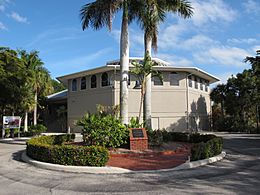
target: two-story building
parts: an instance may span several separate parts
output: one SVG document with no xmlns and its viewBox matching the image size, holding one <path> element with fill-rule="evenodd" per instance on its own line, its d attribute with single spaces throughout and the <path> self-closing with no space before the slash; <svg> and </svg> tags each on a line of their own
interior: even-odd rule
<svg viewBox="0 0 260 195">
<path fill-rule="evenodd" d="M 159 65 L 153 68 L 162 72 L 163 77 L 163 81 L 156 77 L 152 78 L 152 93 L 151 97 L 152 105 L 152 125 L 153 129 L 160 129 L 165 128 L 170 131 L 201 130 L 209 130 L 209 118 L 211 111 L 210 92 L 209 85 L 220 80 L 216 77 L 196 67 L 175 67 L 162 60 L 153 58 Z M 67 124 L 71 129 L 72 133 L 78 130 L 74 123 L 87 112 L 96 112 L 96 105 L 98 104 L 110 106 L 119 104 L 120 80 L 120 60 L 110 61 L 104 66 L 63 76 L 56 78 L 68 87 L 68 91 L 62 93 L 66 95 L 67 103 Z M 134 75 L 130 73 L 128 85 L 129 93 L 129 118 L 138 116 L 141 96 L 139 83 Z M 143 60 L 140 58 L 131 58 L 130 63 L 134 60 Z M 55 99 L 55 93 L 49 99 Z M 130 71 L 133 67 L 131 64 Z"/>
</svg>

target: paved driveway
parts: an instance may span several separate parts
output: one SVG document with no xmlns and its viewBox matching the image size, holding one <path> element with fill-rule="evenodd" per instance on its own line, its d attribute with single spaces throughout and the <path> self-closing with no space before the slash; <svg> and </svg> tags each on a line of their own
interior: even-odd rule
<svg viewBox="0 0 260 195">
<path fill-rule="evenodd" d="M 195 169 L 178 171 L 149 173 L 111 174 L 104 175 L 94 174 L 69 173 L 39 169 L 20 161 L 21 151 L 25 149 L 24 141 L 13 143 L 0 143 L 0 194 L 37 194 L 109 194 L 201 194 L 260 194 L 260 135 L 251 135 L 223 134 L 225 143 L 224 145 L 227 156 L 223 161 Z"/>
</svg>

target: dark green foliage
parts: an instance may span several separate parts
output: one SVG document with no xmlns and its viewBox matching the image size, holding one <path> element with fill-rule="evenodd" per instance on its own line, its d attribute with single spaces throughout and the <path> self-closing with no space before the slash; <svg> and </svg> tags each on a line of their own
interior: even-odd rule
<svg viewBox="0 0 260 195">
<path fill-rule="evenodd" d="M 40 124 L 36 124 L 38 125 L 33 125 L 29 127 L 28 132 L 23 132 L 23 136 L 30 136 L 28 137 L 32 136 L 36 136 L 41 134 L 42 133 L 46 132 L 47 130 L 47 129 L 44 125 Z"/>
<path fill-rule="evenodd" d="M 177 142 L 183 142 L 192 143 L 191 156 L 191 161 L 198 160 L 209 158 L 219 154 L 222 152 L 223 145 L 223 141 L 222 137 L 218 137 L 212 134 L 207 134 L 203 135 L 203 134 L 196 133 L 188 134 L 190 133 L 172 132 L 168 132 L 165 130 L 158 130 L 154 131 L 148 131 L 148 140 L 150 145 L 160 145 L 164 142 L 174 141 Z"/>
<path fill-rule="evenodd" d="M 174 141 L 185 142 L 189 142 L 189 133 L 172 132 L 167 132 L 165 129 L 162 133 L 163 133 L 163 137 L 164 141 Z"/>
<path fill-rule="evenodd" d="M 151 146 L 159 146 L 163 144 L 164 139 L 163 135 L 163 131 L 159 130 L 147 130 L 147 134 L 150 147 Z"/>
<path fill-rule="evenodd" d="M 220 137 L 216 137 L 212 139 L 211 139 L 206 142 L 202 142 L 193 144 L 191 150 L 191 161 L 201 160 L 202 159 L 206 159 L 217 155 L 221 153 L 222 151 L 223 143 L 223 139 Z"/>
<path fill-rule="evenodd" d="M 254 133 L 258 130 L 260 134 L 259 120 L 260 94 L 260 54 L 258 50 L 256 57 L 246 57 L 245 62 L 249 62 L 252 67 L 249 69 L 245 69 L 243 72 L 229 78 L 226 84 L 222 84 L 213 89 L 211 93 L 211 98 L 214 102 L 212 109 L 212 114 L 213 130 L 220 131 L 248 132 Z"/>
<path fill-rule="evenodd" d="M 77 123 L 77 125 L 83 127 L 82 133 L 83 135 L 83 141 L 88 145 L 94 145 L 108 147 L 118 147 L 123 144 L 127 143 L 127 141 L 129 138 L 129 131 L 126 127 L 125 125 L 121 124 L 120 120 L 111 115 L 103 115 L 99 113 L 94 114 L 90 114 L 88 113 L 80 119 Z"/>
<path fill-rule="evenodd" d="M 55 93 L 59 92 L 63 90 L 65 90 L 65 86 L 61 83 L 56 80 L 52 79 L 51 81 L 53 88 L 53 93 Z"/>
<path fill-rule="evenodd" d="M 107 149 L 103 147 L 99 146 L 81 146 L 65 145 L 62 143 L 71 141 L 75 138 L 75 134 L 64 134 L 66 135 L 44 136 L 36 138 L 32 138 L 31 140 L 27 141 L 27 155 L 32 158 L 40 161 L 52 163 L 65 165 L 88 166 L 104 166 L 109 158 L 109 154 Z"/>
</svg>

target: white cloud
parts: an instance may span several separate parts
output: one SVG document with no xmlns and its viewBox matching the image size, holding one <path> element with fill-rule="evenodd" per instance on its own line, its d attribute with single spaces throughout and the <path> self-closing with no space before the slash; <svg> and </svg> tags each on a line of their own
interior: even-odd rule
<svg viewBox="0 0 260 195">
<path fill-rule="evenodd" d="M 16 12 L 12 12 L 9 16 L 10 17 L 16 21 L 22 23 L 29 23 L 26 17 L 21 16 L 17 13 Z"/>
<path fill-rule="evenodd" d="M 194 0 L 192 1 L 191 1 L 194 8 L 194 14 L 192 18 L 191 18 L 195 26 L 201 26 L 209 22 L 217 22 L 221 21 L 225 22 L 229 22 L 233 21 L 236 17 L 238 13 L 234 10 L 222 0 L 210 0 L 204 1 L 198 0 Z"/>
<path fill-rule="evenodd" d="M 157 57 L 166 61 L 167 63 L 168 61 L 171 65 L 172 66 L 176 66 L 180 67 L 178 66 L 187 67 L 195 65 L 193 63 L 193 62 L 185 58 L 181 58 L 177 56 L 171 54 L 161 53 L 155 56 L 156 57 Z"/>
<path fill-rule="evenodd" d="M 228 43 L 237 44 L 244 44 L 242 43 L 247 44 L 253 44 L 260 43 L 260 40 L 259 39 L 251 38 L 241 38 L 239 39 L 235 38 L 231 38 L 233 39 L 228 39 L 227 41 Z"/>
<path fill-rule="evenodd" d="M 245 57 L 249 55 L 249 52 L 243 49 L 235 47 L 222 46 L 220 47 L 211 48 L 207 51 L 204 51 L 198 52 L 194 54 L 194 58 L 199 62 L 201 63 L 212 64 L 223 65 L 227 66 L 231 66 L 242 67 L 247 65 L 243 62 L 243 61 Z"/>
<path fill-rule="evenodd" d="M 243 7 L 244 6 L 246 12 L 250 14 L 259 14 L 260 10 L 260 3 L 252 0 L 248 0 L 247 2 L 243 3 Z"/>
<path fill-rule="evenodd" d="M 0 30 L 7 30 L 7 28 L 1 21 L 0 24 Z"/>
<path fill-rule="evenodd" d="M 233 75 L 235 74 L 231 72 L 227 72 L 223 73 L 216 75 L 220 80 L 217 84 L 221 84 L 219 83 L 225 84 L 230 77 L 231 79 L 232 74 Z"/>
</svg>

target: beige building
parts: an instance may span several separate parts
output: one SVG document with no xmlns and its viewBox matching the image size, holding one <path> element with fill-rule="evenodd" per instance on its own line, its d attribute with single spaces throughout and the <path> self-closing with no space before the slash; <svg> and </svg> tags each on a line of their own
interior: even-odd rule
<svg viewBox="0 0 260 195">
<path fill-rule="evenodd" d="M 158 78 L 152 78 L 152 125 L 153 129 L 160 129 L 165 128 L 170 131 L 199 130 L 209 130 L 209 118 L 211 110 L 209 91 L 209 85 L 220 80 L 212 75 L 195 67 L 174 67 L 161 59 L 152 59 L 157 62 L 159 66 L 153 67 L 163 73 L 163 82 Z M 67 98 L 67 124 L 73 133 L 78 130 L 75 126 L 75 121 L 82 117 L 87 112 L 96 112 L 96 104 L 107 105 L 119 105 L 120 75 L 120 69 L 119 60 L 109 62 L 104 66 L 63 76 L 56 78 L 68 87 Z M 139 83 L 134 74 L 129 74 L 129 118 L 138 116 L 141 96 Z M 131 58 L 130 63 L 134 60 L 142 60 L 139 58 Z M 130 64 L 130 70 L 134 67 Z"/>
</svg>

